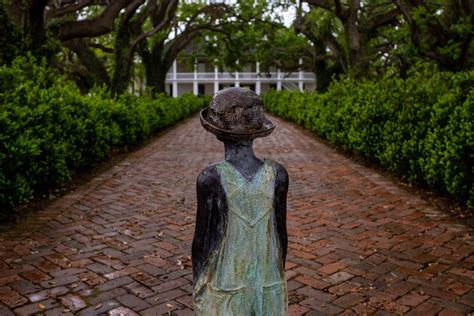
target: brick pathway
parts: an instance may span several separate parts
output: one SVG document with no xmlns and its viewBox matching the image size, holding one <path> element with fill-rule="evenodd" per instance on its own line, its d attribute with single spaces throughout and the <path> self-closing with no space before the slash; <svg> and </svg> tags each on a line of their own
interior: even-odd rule
<svg viewBox="0 0 474 316">
<path fill-rule="evenodd" d="M 196 117 L 158 138 L 117 165 L 18 225 L 0 234 L 0 315 L 43 313 L 47 315 L 93 315 L 98 314 L 123 315 L 159 315 L 163 314 L 192 315 L 191 293 L 190 246 L 194 230 L 195 194 L 195 178 L 207 164 L 222 159 L 223 146 L 200 127 Z M 291 315 L 353 314 L 466 315 L 474 310 L 474 243 L 471 230 L 455 222 L 414 195 L 399 188 L 378 173 L 356 164 L 336 153 L 304 132 L 274 118 L 278 128 L 270 138 L 257 141 L 257 153 L 283 163 L 288 169 L 290 177 L 288 229 L 290 238 L 287 271 Z"/>
</svg>

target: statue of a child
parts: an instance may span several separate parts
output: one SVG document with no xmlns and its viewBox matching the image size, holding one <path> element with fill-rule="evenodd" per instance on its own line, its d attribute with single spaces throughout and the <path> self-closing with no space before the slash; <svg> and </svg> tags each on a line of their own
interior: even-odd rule
<svg viewBox="0 0 474 316">
<path fill-rule="evenodd" d="M 275 126 L 265 117 L 261 98 L 251 90 L 240 88 L 227 88 L 214 95 L 209 107 L 201 111 L 201 124 L 225 144 L 225 160 L 208 166 L 197 178 L 197 195 L 198 203 L 195 232 L 192 248 L 193 276 L 195 281 L 193 299 L 196 315 L 286 315 L 288 300 L 284 266 L 287 248 L 286 213 L 286 199 L 288 187 L 288 175 L 284 167 L 277 163 L 268 159 L 261 160 L 255 156 L 252 147 L 253 139 L 269 135 Z"/>
</svg>

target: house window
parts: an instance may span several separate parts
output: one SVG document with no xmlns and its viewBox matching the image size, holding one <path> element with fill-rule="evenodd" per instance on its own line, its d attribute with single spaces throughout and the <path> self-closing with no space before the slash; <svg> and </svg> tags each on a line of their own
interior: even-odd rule
<svg viewBox="0 0 474 316">
<path fill-rule="evenodd" d="M 241 87 L 249 89 L 255 92 L 255 84 L 245 84 L 241 85 Z"/>
<path fill-rule="evenodd" d="M 219 84 L 219 90 L 221 90 L 225 88 L 234 87 L 234 85 L 232 84 Z"/>
<path fill-rule="evenodd" d="M 198 84 L 198 95 L 205 95 L 205 84 Z"/>
<path fill-rule="evenodd" d="M 205 73 L 206 71 L 206 67 L 205 63 L 201 62 L 200 61 L 197 65 L 197 72 L 200 73 Z"/>
</svg>

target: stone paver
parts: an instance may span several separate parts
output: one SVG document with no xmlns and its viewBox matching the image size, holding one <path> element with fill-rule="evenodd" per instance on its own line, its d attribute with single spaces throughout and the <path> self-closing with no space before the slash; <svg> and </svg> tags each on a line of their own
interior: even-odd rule
<svg viewBox="0 0 474 316">
<path fill-rule="evenodd" d="M 13 227 L 0 232 L 0 314 L 91 315 L 101 314 L 118 315 L 192 315 L 192 276 L 191 272 L 190 249 L 194 228 L 195 198 L 195 178 L 207 164 L 223 159 L 223 145 L 201 128 L 196 117 L 160 136 L 146 147 L 132 154 L 125 160 Z M 275 118 L 277 130 L 268 139 L 255 141 L 257 154 L 282 162 L 288 169 L 290 177 L 288 224 L 289 240 L 287 275 L 289 282 L 290 315 L 350 314 L 465 315 L 474 310 L 474 246 L 472 230 L 448 217 L 413 194 L 400 188 L 376 172 L 359 165 L 338 154 L 307 133 Z"/>
</svg>

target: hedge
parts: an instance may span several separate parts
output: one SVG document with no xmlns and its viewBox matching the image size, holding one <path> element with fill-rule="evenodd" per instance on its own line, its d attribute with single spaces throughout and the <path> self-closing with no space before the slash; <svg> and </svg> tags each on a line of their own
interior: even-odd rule
<svg viewBox="0 0 474 316">
<path fill-rule="evenodd" d="M 71 178 L 77 170 L 89 167 L 108 157 L 112 152 L 130 145 L 139 143 L 151 134 L 192 114 L 207 104 L 208 99 L 187 95 L 174 99 L 163 96 L 156 97 L 125 95 L 116 100 L 110 98 L 105 91 L 97 90 L 85 96 L 81 95 L 75 86 L 46 67 L 39 65 L 32 58 L 18 58 L 11 67 L 4 66 L 0 67 L 0 216 L 6 216 L 18 205 L 29 201 L 38 194 L 60 185 Z"/>
<path fill-rule="evenodd" d="M 395 73 L 390 73 L 380 80 L 357 82 L 347 79 L 333 83 L 325 94 L 305 94 L 297 92 L 269 92 L 264 97 L 265 106 L 271 113 L 294 122 L 316 133 L 330 142 L 361 155 L 410 182 L 425 186 L 432 190 L 449 194 L 461 203 L 473 209 L 474 205 L 473 170 L 474 162 L 474 71 L 454 73 L 442 72 L 425 65 L 419 66 L 404 79 Z"/>
</svg>

